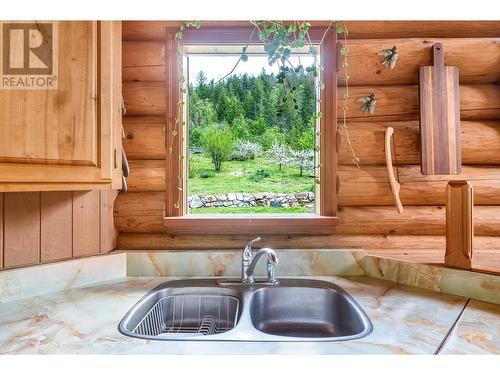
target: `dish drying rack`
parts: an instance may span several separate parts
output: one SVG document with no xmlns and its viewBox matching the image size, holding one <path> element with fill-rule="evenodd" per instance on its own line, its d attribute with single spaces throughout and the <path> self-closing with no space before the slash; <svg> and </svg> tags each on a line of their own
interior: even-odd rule
<svg viewBox="0 0 500 375">
<path fill-rule="evenodd" d="M 133 333 L 145 336 L 197 336 L 212 335 L 222 333 L 235 327 L 239 310 L 239 299 L 231 296 L 223 295 L 200 295 L 187 294 L 183 295 L 174 295 L 159 299 L 134 329 Z"/>
</svg>

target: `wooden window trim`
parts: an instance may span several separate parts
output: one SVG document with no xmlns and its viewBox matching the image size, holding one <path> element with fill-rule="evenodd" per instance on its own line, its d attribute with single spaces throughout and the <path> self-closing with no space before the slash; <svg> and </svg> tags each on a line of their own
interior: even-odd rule
<svg viewBox="0 0 500 375">
<path fill-rule="evenodd" d="M 186 137 L 178 130 L 187 128 L 187 126 L 182 127 L 179 121 L 179 88 L 177 56 L 176 28 L 166 27 L 165 64 L 167 85 L 165 138 L 166 154 L 166 199 L 164 223 L 168 234 L 332 234 L 340 221 L 337 212 L 337 110 L 336 102 L 337 94 L 337 36 L 334 28 L 328 31 L 321 46 L 320 58 L 323 70 L 320 74 L 325 87 L 321 92 L 321 110 L 323 114 L 320 119 L 320 157 L 318 214 L 273 215 L 232 215 L 228 214 L 212 215 L 187 215 L 185 204 L 187 199 L 185 189 L 179 191 L 179 180 L 182 176 L 184 186 L 186 186 L 185 176 L 186 162 L 181 165 L 178 158 L 184 153 L 182 137 Z M 184 32 L 183 42 L 190 45 L 215 45 L 246 44 L 253 27 L 219 27 L 206 27 L 199 30 L 189 29 Z M 325 31 L 324 27 L 312 27 L 310 32 L 312 43 L 319 43 Z M 250 40 L 251 44 L 258 44 L 260 40 L 255 36 Z M 173 130 L 177 130 L 177 136 L 172 136 Z"/>
</svg>

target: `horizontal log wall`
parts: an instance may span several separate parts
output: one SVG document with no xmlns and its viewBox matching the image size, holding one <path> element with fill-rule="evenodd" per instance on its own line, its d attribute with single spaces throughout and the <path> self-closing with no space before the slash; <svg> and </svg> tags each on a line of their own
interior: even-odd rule
<svg viewBox="0 0 500 375">
<path fill-rule="evenodd" d="M 339 212 L 342 222 L 334 236 L 273 236 L 265 239 L 266 244 L 279 248 L 294 247 L 335 247 L 362 248 L 381 253 L 397 253 L 442 254 L 445 245 L 444 232 L 445 187 L 449 178 L 441 176 L 423 176 L 420 172 L 419 105 L 417 79 L 418 66 L 431 64 L 432 45 L 438 41 L 444 44 L 446 65 L 458 66 L 460 70 L 461 119 L 463 174 L 450 179 L 469 179 L 475 188 L 477 248 L 493 254 L 500 246 L 500 22 L 452 22 L 356 21 L 348 22 L 350 59 L 349 63 L 350 89 L 348 124 L 350 139 L 360 159 L 360 169 L 351 164 L 351 156 L 342 143 L 338 156 Z M 124 123 L 126 133 L 125 146 L 130 162 L 129 193 L 118 195 L 114 210 L 116 225 L 120 232 L 117 248 L 122 249 L 163 249 L 240 248 L 250 236 L 225 236 L 167 235 L 162 222 L 165 196 L 165 169 L 164 120 L 166 100 L 166 88 L 164 68 L 164 45 L 165 27 L 179 25 L 173 21 L 123 22 L 123 68 L 124 90 L 127 113 Z M 387 126 L 393 126 L 401 189 L 401 197 L 406 210 L 399 216 L 394 206 L 385 166 L 384 133 Z M 377 52 L 396 45 L 400 54 L 395 70 L 386 70 Z M 355 99 L 372 93 L 376 95 L 377 103 L 374 115 L 364 114 Z M 344 88 L 340 86 L 338 104 L 342 106 Z M 202 27 L 208 27 L 215 22 L 202 22 Z M 248 25 L 239 21 L 235 25 Z"/>
</svg>

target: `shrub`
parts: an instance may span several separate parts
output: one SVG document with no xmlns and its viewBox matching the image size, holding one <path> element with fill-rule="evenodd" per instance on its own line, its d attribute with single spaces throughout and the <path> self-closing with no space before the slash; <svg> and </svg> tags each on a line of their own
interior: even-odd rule
<svg viewBox="0 0 500 375">
<path fill-rule="evenodd" d="M 282 169 L 282 165 L 288 163 L 290 156 L 290 148 L 285 144 L 275 141 L 267 153 L 267 160 L 272 164 L 279 166 L 280 173 Z"/>
<path fill-rule="evenodd" d="M 215 177 L 215 173 L 212 171 L 202 171 L 199 175 L 200 178 L 205 178 L 203 179 Z"/>
<path fill-rule="evenodd" d="M 261 148 L 258 144 L 247 141 L 240 140 L 236 145 L 233 153 L 231 157 L 232 160 L 244 161 L 254 159 L 256 155 L 260 152 Z"/>
<path fill-rule="evenodd" d="M 285 142 L 285 134 L 276 127 L 274 126 L 266 129 L 262 136 L 260 138 L 260 142 L 265 150 L 268 150 L 272 148 L 273 144 L 277 142 L 280 143 L 284 144 Z"/>
<path fill-rule="evenodd" d="M 235 144 L 235 140 L 232 132 L 227 127 L 216 124 L 208 126 L 202 130 L 200 137 L 201 144 L 206 154 L 211 157 L 216 172 L 219 172 L 223 162 L 228 160 L 234 150 Z"/>
<path fill-rule="evenodd" d="M 311 150 L 292 150 L 291 155 L 290 161 L 292 165 L 298 167 L 300 172 L 299 176 L 303 176 L 303 170 L 314 170 L 314 152 Z"/>
<path fill-rule="evenodd" d="M 266 178 L 271 176 L 271 173 L 268 171 L 264 169 L 259 169 L 249 176 L 248 179 L 255 182 L 259 182 Z"/>
</svg>

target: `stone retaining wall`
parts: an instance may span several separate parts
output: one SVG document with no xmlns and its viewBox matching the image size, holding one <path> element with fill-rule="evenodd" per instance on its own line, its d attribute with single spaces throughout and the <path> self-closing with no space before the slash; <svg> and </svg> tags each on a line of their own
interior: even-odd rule
<svg viewBox="0 0 500 375">
<path fill-rule="evenodd" d="M 302 192 L 290 194 L 264 192 L 262 193 L 255 193 L 251 194 L 247 193 L 233 193 L 214 195 L 198 195 L 190 196 L 188 199 L 189 208 L 194 209 L 208 207 L 242 207 L 261 206 L 284 207 L 312 206 L 315 200 L 315 194 L 311 192 Z"/>
</svg>

